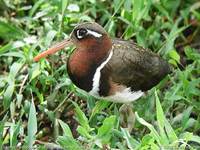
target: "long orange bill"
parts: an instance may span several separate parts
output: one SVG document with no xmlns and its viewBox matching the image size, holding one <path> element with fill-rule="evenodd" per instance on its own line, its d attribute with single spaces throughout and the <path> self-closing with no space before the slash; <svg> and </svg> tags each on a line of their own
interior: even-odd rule
<svg viewBox="0 0 200 150">
<path fill-rule="evenodd" d="M 33 60 L 36 61 L 38 61 L 42 58 L 44 58 L 48 56 L 49 55 L 53 54 L 62 49 L 66 47 L 68 45 L 69 46 L 73 43 L 69 40 L 71 39 L 67 39 L 57 44 L 45 51 L 39 54 L 35 57 L 34 58 Z"/>
</svg>

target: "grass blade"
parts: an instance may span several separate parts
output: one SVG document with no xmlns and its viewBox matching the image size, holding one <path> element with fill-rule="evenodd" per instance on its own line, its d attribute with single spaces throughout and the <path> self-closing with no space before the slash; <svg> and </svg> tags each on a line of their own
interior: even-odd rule
<svg viewBox="0 0 200 150">
<path fill-rule="evenodd" d="M 103 125 L 98 129 L 98 133 L 97 136 L 101 138 L 102 137 L 108 134 L 114 126 L 114 124 L 116 120 L 116 116 L 111 116 L 107 118 L 103 121 Z"/>
<path fill-rule="evenodd" d="M 83 149 L 78 142 L 74 139 L 70 137 L 66 136 L 59 136 L 57 139 L 57 143 L 61 145 L 59 146 L 61 146 L 66 150 L 83 150 Z"/>
<path fill-rule="evenodd" d="M 79 122 L 81 126 L 85 128 L 87 131 L 91 131 L 93 129 L 90 128 L 88 119 L 85 115 L 84 113 L 80 108 L 75 102 L 72 102 L 75 107 L 75 112 L 77 113 L 75 113 L 77 121 Z"/>
<path fill-rule="evenodd" d="M 35 137 L 37 130 L 37 124 L 36 111 L 35 106 L 33 100 L 32 101 L 32 102 L 30 106 L 29 114 L 28 123 L 28 141 L 27 141 L 29 149 L 30 148 L 32 148 L 35 141 Z"/>
<path fill-rule="evenodd" d="M 108 107 L 110 104 L 110 102 L 108 101 L 100 100 L 102 101 L 97 101 L 96 105 L 95 106 L 92 110 L 92 113 L 89 120 L 91 120 L 96 114 L 100 112 L 104 109 Z"/>
<path fill-rule="evenodd" d="M 59 120 L 57 120 L 62 128 L 64 135 L 69 137 L 73 138 L 72 132 L 71 131 L 68 125 L 61 120 L 57 119 Z"/>
<path fill-rule="evenodd" d="M 11 39 L 21 39 L 25 36 L 25 32 L 21 29 L 15 26 L 10 23 L 5 23 L 7 22 L 0 21 L 0 37 L 4 39 L 10 40 Z"/>
<path fill-rule="evenodd" d="M 170 143 L 169 142 L 164 130 L 165 121 L 166 119 L 162 108 L 157 94 L 157 91 L 155 91 L 156 103 L 156 113 L 158 125 L 160 133 L 161 138 L 162 140 L 161 139 L 162 144 L 166 145 Z"/>
<path fill-rule="evenodd" d="M 123 132 L 123 137 L 124 137 L 127 143 L 129 149 L 134 150 L 132 149 L 137 149 L 138 146 L 139 148 L 140 144 L 137 140 L 136 140 L 132 138 L 130 134 L 126 129 L 122 128 L 121 127 L 122 134 Z"/>
<path fill-rule="evenodd" d="M 137 121 L 141 123 L 143 125 L 147 127 L 151 132 L 152 136 L 157 142 L 161 147 L 161 139 L 158 133 L 152 125 L 144 120 L 144 119 L 139 117 L 138 113 L 137 112 L 135 113 Z"/>
</svg>

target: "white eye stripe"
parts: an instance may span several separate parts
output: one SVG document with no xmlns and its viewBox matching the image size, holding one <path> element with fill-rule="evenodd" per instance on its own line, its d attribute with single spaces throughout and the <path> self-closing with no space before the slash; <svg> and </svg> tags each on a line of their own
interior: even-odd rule
<svg viewBox="0 0 200 150">
<path fill-rule="evenodd" d="M 77 30 L 77 38 L 80 39 L 84 37 L 82 36 L 81 36 L 79 32 L 81 31 L 79 30 Z"/>
<path fill-rule="evenodd" d="M 95 36 L 93 37 L 99 38 L 103 35 L 99 33 L 88 29 L 85 29 L 85 33 L 83 35 L 82 31 L 83 32 L 82 30 L 77 30 L 77 33 L 76 34 L 78 39 L 80 39 L 84 38 L 84 36 L 89 34 L 90 35 Z"/>
<path fill-rule="evenodd" d="M 87 29 L 88 34 L 92 35 L 93 36 L 98 38 L 102 36 L 102 34 L 96 32 L 91 30 Z"/>
</svg>

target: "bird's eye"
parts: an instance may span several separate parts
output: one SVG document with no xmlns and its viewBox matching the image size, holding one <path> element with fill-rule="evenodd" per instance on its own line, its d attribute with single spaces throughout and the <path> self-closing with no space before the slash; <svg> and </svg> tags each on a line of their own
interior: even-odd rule
<svg viewBox="0 0 200 150">
<path fill-rule="evenodd" d="M 87 30 L 83 28 L 80 28 L 82 29 L 78 29 L 76 32 L 76 35 L 78 39 L 80 39 L 85 38 L 83 37 L 87 34 Z"/>
</svg>

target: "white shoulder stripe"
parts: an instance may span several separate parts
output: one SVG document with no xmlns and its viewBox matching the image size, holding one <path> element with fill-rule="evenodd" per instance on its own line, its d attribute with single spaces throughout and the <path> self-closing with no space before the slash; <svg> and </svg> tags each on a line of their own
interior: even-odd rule
<svg viewBox="0 0 200 150">
<path fill-rule="evenodd" d="M 93 87 L 91 91 L 89 93 L 94 96 L 99 96 L 99 88 L 101 73 L 101 71 L 103 68 L 108 62 L 111 58 L 113 54 L 113 50 L 111 50 L 109 55 L 107 59 L 103 62 L 102 63 L 96 70 L 96 71 L 93 78 Z"/>
<path fill-rule="evenodd" d="M 102 36 L 102 34 L 96 32 L 91 30 L 87 29 L 88 34 L 93 35 L 93 36 L 98 38 Z"/>
</svg>

